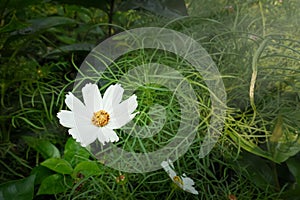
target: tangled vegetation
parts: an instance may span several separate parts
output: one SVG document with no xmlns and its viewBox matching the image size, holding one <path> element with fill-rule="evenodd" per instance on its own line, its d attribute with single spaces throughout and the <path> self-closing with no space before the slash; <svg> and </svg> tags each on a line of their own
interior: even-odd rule
<svg viewBox="0 0 300 200">
<path fill-rule="evenodd" d="M 86 1 L 52 0 L 39 1 L 5 0 L 0 5 L 0 104 L 0 199 L 184 199 L 277 199 L 298 200 L 300 195 L 300 11 L 300 0 L 210 0 L 193 0 L 179 1 L 173 4 L 169 1 L 143 1 L 105 0 L 100 3 L 96 0 Z M 194 88 L 199 104 L 199 124 L 195 138 L 187 152 L 174 163 L 175 167 L 181 174 L 185 173 L 195 181 L 195 187 L 199 194 L 194 195 L 177 188 L 163 170 L 144 173 L 128 173 L 113 169 L 105 165 L 105 159 L 95 158 L 87 149 L 80 146 L 59 123 L 56 113 L 65 108 L 65 94 L 73 89 L 73 85 L 81 64 L 92 49 L 101 42 L 113 35 L 129 29 L 141 27 L 163 27 L 183 33 L 199 42 L 212 58 L 221 73 L 227 95 L 225 124 L 220 138 L 210 153 L 204 158 L 198 158 L 199 149 L 209 126 L 209 119 L 212 112 L 208 89 L 201 75 L 180 57 L 170 53 L 151 50 L 135 51 L 122 56 L 105 74 L 104 84 L 100 90 L 102 94 L 109 85 L 117 82 L 121 76 L 136 66 L 150 62 L 154 62 L 170 66 L 180 71 Z M 116 145 L 129 151 L 144 152 L 161 148 L 175 135 L 179 125 L 180 115 L 178 99 L 174 99 L 168 90 L 161 85 L 152 84 L 137 88 L 140 117 L 134 121 L 141 126 L 148 126 L 153 120 L 148 112 L 155 104 L 164 105 L 167 119 L 155 118 L 162 129 L 161 133 L 145 140 L 122 136 L 122 140 Z"/>
</svg>

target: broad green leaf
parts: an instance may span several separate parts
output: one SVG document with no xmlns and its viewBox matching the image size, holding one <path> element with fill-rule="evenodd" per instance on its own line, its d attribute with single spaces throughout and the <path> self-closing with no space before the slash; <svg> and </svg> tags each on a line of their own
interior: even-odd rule
<svg viewBox="0 0 300 200">
<path fill-rule="evenodd" d="M 273 170 L 270 166 L 270 161 L 259 157 L 249 153 L 245 153 L 241 154 L 239 159 L 238 162 L 241 167 L 246 168 L 249 176 L 249 180 L 253 181 L 257 186 L 263 189 L 264 189 L 268 186 L 275 186 L 276 181 L 277 177 L 274 176 Z"/>
<path fill-rule="evenodd" d="M 34 149 L 39 153 L 41 154 L 44 159 L 52 158 L 56 157 L 58 158 L 60 157 L 60 153 L 59 151 L 53 144 L 46 140 L 35 138 L 37 137 L 24 136 L 22 137 L 29 146 Z"/>
<path fill-rule="evenodd" d="M 67 190 L 70 186 L 71 188 L 72 180 L 60 174 L 55 174 L 50 176 L 49 176 L 43 180 L 39 189 L 37 193 L 37 195 L 46 194 L 56 194 L 61 193 L 67 191 Z"/>
<path fill-rule="evenodd" d="M 25 28 L 21 29 L 18 30 L 12 33 L 14 35 L 19 35 L 17 34 L 23 35 L 32 34 L 36 32 L 43 31 L 48 30 L 46 29 L 52 28 L 58 26 L 72 24 L 76 23 L 76 21 L 75 20 L 70 18 L 64 17 L 52 16 L 54 17 L 49 17 L 36 19 L 28 20 L 27 23 L 31 24 Z"/>
<path fill-rule="evenodd" d="M 64 17 L 52 16 L 54 17 L 49 17 L 37 19 L 33 19 L 28 21 L 31 25 L 30 27 L 34 30 L 32 31 L 35 32 L 44 29 L 48 29 L 57 26 L 71 24 L 77 23 L 76 22 L 75 20 L 70 18 Z"/>
<path fill-rule="evenodd" d="M 76 166 L 79 163 L 83 161 L 87 161 L 90 155 L 90 153 L 83 147 L 72 138 L 69 138 L 65 145 L 64 155 L 64 159 L 70 163 L 71 163 L 72 166 Z"/>
<path fill-rule="evenodd" d="M 67 53 L 77 51 L 86 51 L 88 52 L 92 50 L 95 46 L 94 44 L 84 43 L 78 43 L 69 45 L 61 46 L 58 48 L 45 55 L 46 56 L 53 55 L 51 54 L 63 53 Z"/>
<path fill-rule="evenodd" d="M 31 175 L 35 175 L 36 179 L 35 177 L 35 185 L 37 185 L 41 184 L 42 181 L 47 177 L 53 174 L 53 172 L 49 169 L 46 167 L 40 165 L 35 167 L 34 167 L 31 172 Z"/>
<path fill-rule="evenodd" d="M 71 174 L 73 171 L 73 169 L 70 163 L 67 161 L 63 159 L 59 158 L 50 158 L 41 163 L 41 165 L 46 167 L 56 172 L 63 174 Z"/>
<path fill-rule="evenodd" d="M 296 180 L 297 183 L 300 188 L 300 156 L 297 157 L 293 157 L 288 159 L 286 162 L 290 172 L 291 172 Z M 299 194 L 300 196 L 300 193 Z"/>
<path fill-rule="evenodd" d="M 289 133 L 285 133 L 280 138 L 278 142 L 270 142 L 271 150 L 271 151 L 273 155 L 273 160 L 276 162 L 280 163 L 285 161 L 290 157 L 296 155 L 300 150 L 300 139 L 298 135 L 298 134 Z"/>
<path fill-rule="evenodd" d="M 77 39 L 71 36 L 66 35 L 62 35 L 56 34 L 56 38 L 62 42 L 66 44 L 72 44 L 76 42 L 77 40 Z"/>
<path fill-rule="evenodd" d="M 0 185 L 0 199 L 3 200 L 28 200 L 33 199 L 34 189 L 34 185 L 35 175 L 32 175 L 28 177 L 20 180 L 12 181 Z"/>
<path fill-rule="evenodd" d="M 241 146 L 242 148 L 251 153 L 268 159 L 270 160 L 274 160 L 273 159 L 270 153 L 266 151 L 265 151 L 255 144 L 250 141 L 249 141 L 245 139 L 237 132 L 233 129 L 228 130 L 230 131 L 226 131 L 226 132 L 234 142 Z"/>
<path fill-rule="evenodd" d="M 104 173 L 104 170 L 99 168 L 98 164 L 96 162 L 90 161 L 84 161 L 80 163 L 75 167 L 73 174 L 74 178 L 79 173 L 83 174 L 85 177 L 96 175 L 99 175 Z"/>
</svg>

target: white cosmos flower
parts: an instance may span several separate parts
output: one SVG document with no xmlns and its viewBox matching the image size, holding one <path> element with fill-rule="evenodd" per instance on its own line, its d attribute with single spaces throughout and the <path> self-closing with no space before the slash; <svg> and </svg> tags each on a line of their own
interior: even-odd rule
<svg viewBox="0 0 300 200">
<path fill-rule="evenodd" d="M 61 110 L 57 115 L 61 124 L 66 127 L 70 128 L 69 133 L 78 142 L 84 147 L 92 143 L 97 139 L 103 144 L 110 142 L 117 142 L 119 138 L 113 129 L 117 129 L 123 126 L 133 119 L 137 113 L 133 113 L 137 107 L 137 99 L 136 95 L 133 95 L 125 101 L 121 102 L 124 90 L 120 84 L 112 85 L 108 88 L 102 97 L 97 85 L 95 84 L 87 83 L 82 89 L 83 98 L 84 104 L 70 92 L 66 96 L 65 102 L 67 106 L 71 111 L 65 110 Z"/>
<path fill-rule="evenodd" d="M 171 160 L 170 159 L 167 161 L 163 161 L 161 164 L 161 165 L 166 172 L 167 172 L 169 176 L 175 184 L 185 191 L 189 192 L 193 194 L 198 194 L 198 191 L 193 187 L 194 183 L 194 182 L 191 178 L 187 177 L 184 173 L 182 176 L 177 176 L 176 172 L 172 169 L 174 169 L 174 166 Z"/>
</svg>

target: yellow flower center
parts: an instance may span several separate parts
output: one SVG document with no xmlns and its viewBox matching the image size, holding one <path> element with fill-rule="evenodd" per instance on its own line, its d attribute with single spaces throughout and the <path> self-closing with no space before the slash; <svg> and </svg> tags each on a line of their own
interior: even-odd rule
<svg viewBox="0 0 300 200">
<path fill-rule="evenodd" d="M 110 116 L 107 112 L 103 110 L 98 110 L 100 111 L 95 112 L 92 118 L 92 122 L 95 126 L 102 127 L 108 124 L 109 120 L 110 120 Z"/>
<path fill-rule="evenodd" d="M 175 183 L 179 183 L 179 184 L 183 185 L 183 183 L 182 179 L 178 176 L 174 176 L 173 179 Z"/>
</svg>

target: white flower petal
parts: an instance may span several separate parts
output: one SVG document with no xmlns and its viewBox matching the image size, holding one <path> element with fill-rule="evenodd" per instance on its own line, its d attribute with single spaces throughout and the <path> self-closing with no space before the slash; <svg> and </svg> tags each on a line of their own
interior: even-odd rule
<svg viewBox="0 0 300 200">
<path fill-rule="evenodd" d="M 115 113 L 111 114 L 111 118 L 109 123 L 108 123 L 106 127 L 112 129 L 118 129 L 125 125 L 133 119 L 138 113 L 133 114 L 128 116 L 129 115 L 125 113 L 121 113 L 121 111 L 119 115 L 119 113 Z"/>
<path fill-rule="evenodd" d="M 72 135 L 73 138 L 78 142 L 80 142 L 79 136 L 80 138 L 78 130 L 76 128 L 72 128 L 68 130 L 69 134 Z"/>
<path fill-rule="evenodd" d="M 70 92 L 69 91 L 67 95 L 66 93 L 66 97 L 65 102 L 67 106 L 70 110 L 73 110 L 73 99 L 74 95 Z"/>
<path fill-rule="evenodd" d="M 185 184 L 192 185 L 194 185 L 194 181 L 190 178 L 185 175 L 187 174 L 183 174 L 181 177 L 181 178 Z"/>
<path fill-rule="evenodd" d="M 129 122 L 135 117 L 137 113 L 132 114 L 132 112 L 136 109 L 138 104 L 137 105 L 136 95 L 134 95 L 132 96 L 118 105 L 113 107 L 111 111 L 110 110 L 111 119 L 108 125 L 106 126 L 112 129 L 117 129 L 123 126 Z"/>
<path fill-rule="evenodd" d="M 97 133 L 99 128 L 95 126 L 90 123 L 81 122 L 77 122 L 79 123 L 76 123 L 76 128 L 78 132 L 79 136 L 78 139 L 82 145 L 83 146 L 87 146 L 92 143 L 97 139 Z"/>
<path fill-rule="evenodd" d="M 97 132 L 97 136 L 99 143 L 100 141 L 102 145 L 106 145 L 105 144 L 108 139 L 108 137 L 107 139 L 103 132 L 103 129 L 101 128 L 99 128 Z"/>
<path fill-rule="evenodd" d="M 171 160 L 169 158 L 168 161 L 163 161 L 161 164 L 161 165 L 163 168 L 168 174 L 174 183 L 180 187 L 182 189 L 193 194 L 198 194 L 198 191 L 193 187 L 194 183 L 194 181 L 192 179 L 188 177 L 184 174 L 181 177 L 180 175 L 180 180 L 181 178 L 183 184 L 181 184 L 175 181 L 174 178 L 176 176 L 177 176 L 175 171 L 173 170 L 174 168 L 174 166 Z"/>
<path fill-rule="evenodd" d="M 185 190 L 193 194 L 198 195 L 200 193 L 193 187 L 187 190 Z"/>
<path fill-rule="evenodd" d="M 163 168 L 167 173 L 172 180 L 173 181 L 174 181 L 173 178 L 174 177 L 177 175 L 175 171 L 172 169 L 174 168 L 173 164 L 171 160 L 167 160 L 169 161 L 163 161 L 161 164 L 161 165 Z"/>
<path fill-rule="evenodd" d="M 198 191 L 193 187 L 194 183 L 194 182 L 191 178 L 187 177 L 184 173 L 183 176 L 179 177 L 182 179 L 183 183 L 183 187 L 182 189 L 189 192 L 194 194 L 198 194 Z"/>
<path fill-rule="evenodd" d="M 197 190 L 193 187 L 191 186 L 192 187 L 188 187 L 184 189 L 182 189 L 193 194 L 198 195 L 199 194 Z"/>
<path fill-rule="evenodd" d="M 199 194 L 197 190 L 192 186 L 185 188 L 184 190 L 193 194 L 198 195 Z"/>
<path fill-rule="evenodd" d="M 76 115 L 75 118 L 76 124 L 75 122 L 76 127 L 73 129 L 76 129 L 75 135 L 71 135 L 76 139 L 76 141 L 81 143 L 81 145 L 85 147 L 94 142 L 97 138 L 97 132 L 99 128 L 95 126 L 90 122 L 89 122 L 82 120 L 78 120 L 81 118 L 76 118 Z"/>
<path fill-rule="evenodd" d="M 66 127 L 71 128 L 75 127 L 75 121 L 73 112 L 65 110 L 61 110 L 58 114 L 57 112 L 57 116 L 59 119 L 60 124 Z"/>
<path fill-rule="evenodd" d="M 80 114 L 78 115 L 84 116 L 89 118 L 90 117 L 90 113 L 87 110 L 83 103 L 76 97 L 70 92 L 66 95 L 66 97 L 65 102 L 69 109 L 73 111 L 76 114 Z"/>
<path fill-rule="evenodd" d="M 72 128 L 77 127 L 77 123 L 84 123 L 89 124 L 91 120 L 91 119 L 85 116 L 83 116 L 79 114 L 73 113 L 75 112 L 65 110 L 61 110 L 58 114 L 57 112 L 57 116 L 59 119 L 60 124 L 68 128 Z"/>
<path fill-rule="evenodd" d="M 85 105 L 88 111 L 94 113 L 92 112 L 96 112 L 102 109 L 103 109 L 103 100 L 101 94 L 97 85 L 95 84 L 88 83 L 82 88 L 82 92 Z"/>
<path fill-rule="evenodd" d="M 102 129 L 101 127 L 103 135 L 105 136 L 106 140 L 101 143 L 115 142 L 119 141 L 119 138 L 115 132 L 116 131 L 114 131 L 111 129 L 103 127 Z M 99 137 L 98 138 L 99 140 Z"/>
<path fill-rule="evenodd" d="M 120 84 L 114 84 L 116 85 L 111 85 L 105 92 L 103 96 L 104 108 L 104 110 L 109 111 L 115 106 L 117 105 L 121 102 L 124 90 L 121 86 Z"/>
<path fill-rule="evenodd" d="M 127 113 L 130 114 L 132 114 L 136 109 L 138 105 L 137 101 L 137 97 L 135 94 L 133 95 L 124 101 L 120 104 L 118 105 L 121 107 L 123 107 L 127 109 Z"/>
</svg>

